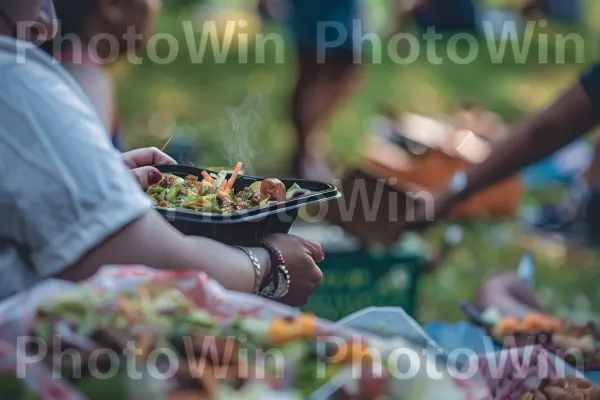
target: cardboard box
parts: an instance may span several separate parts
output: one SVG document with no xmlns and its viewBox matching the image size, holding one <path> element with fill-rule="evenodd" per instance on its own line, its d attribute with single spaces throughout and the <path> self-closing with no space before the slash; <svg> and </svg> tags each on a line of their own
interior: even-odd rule
<svg viewBox="0 0 600 400">
<path fill-rule="evenodd" d="M 396 187 L 400 190 L 405 187 L 417 187 L 434 192 L 446 186 L 455 172 L 469 168 L 472 164 L 457 156 L 451 156 L 438 149 L 430 149 L 424 156 L 414 156 L 398 147 L 377 139 L 367 139 L 364 155 L 364 171 L 378 178 L 388 179 L 394 177 L 397 181 Z M 512 177 L 482 192 L 456 207 L 449 218 L 455 220 L 463 220 L 489 218 L 509 218 L 515 215 L 523 194 L 523 188 L 519 177 Z"/>
<path fill-rule="evenodd" d="M 414 203 L 407 197 L 408 192 L 421 190 L 419 188 L 406 186 L 401 188 L 389 184 L 388 180 L 379 178 L 360 169 L 350 170 L 340 182 L 336 182 L 337 189 L 344 195 L 338 201 L 329 203 L 326 217 L 328 221 L 343 228 L 361 241 L 363 245 L 382 245 L 388 247 L 396 243 L 402 231 L 408 210 L 408 206 Z"/>
</svg>

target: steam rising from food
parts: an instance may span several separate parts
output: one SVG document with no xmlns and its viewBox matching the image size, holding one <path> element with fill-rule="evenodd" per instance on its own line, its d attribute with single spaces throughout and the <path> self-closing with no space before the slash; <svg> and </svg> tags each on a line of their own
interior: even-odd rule
<svg viewBox="0 0 600 400">
<path fill-rule="evenodd" d="M 227 111 L 227 119 L 223 121 L 220 127 L 220 135 L 224 151 L 230 166 L 235 164 L 238 160 L 244 164 L 244 172 L 252 174 L 254 170 L 252 162 L 257 155 L 256 146 L 258 132 L 263 128 L 261 113 L 263 106 L 263 99 L 261 95 L 249 95 L 238 108 L 229 108 Z"/>
</svg>

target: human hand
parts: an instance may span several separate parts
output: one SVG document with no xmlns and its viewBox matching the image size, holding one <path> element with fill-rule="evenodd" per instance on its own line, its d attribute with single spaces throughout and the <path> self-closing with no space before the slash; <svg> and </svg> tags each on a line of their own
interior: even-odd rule
<svg viewBox="0 0 600 400">
<path fill-rule="evenodd" d="M 297 307 L 301 306 L 307 303 L 314 290 L 322 283 L 323 275 L 315 262 L 321 262 L 325 257 L 322 248 L 318 243 L 292 235 L 277 234 L 269 236 L 267 240 L 271 245 L 282 253 L 285 262 L 286 268 L 290 276 L 290 288 L 288 294 L 281 299 L 281 302 L 290 306 Z"/>
<path fill-rule="evenodd" d="M 122 155 L 123 160 L 130 169 L 143 189 L 145 190 L 151 185 L 158 183 L 162 178 L 162 173 L 152 166 L 155 165 L 162 165 L 166 164 L 171 165 L 177 164 L 175 160 L 155 147 L 138 149 L 127 152 Z"/>
<path fill-rule="evenodd" d="M 407 230 L 413 230 L 420 231 L 428 228 L 445 217 L 452 209 L 457 202 L 457 200 L 453 194 L 447 191 L 441 191 L 433 195 L 433 202 L 418 202 L 415 207 L 414 216 L 410 222 L 407 218 L 404 228 Z"/>
</svg>

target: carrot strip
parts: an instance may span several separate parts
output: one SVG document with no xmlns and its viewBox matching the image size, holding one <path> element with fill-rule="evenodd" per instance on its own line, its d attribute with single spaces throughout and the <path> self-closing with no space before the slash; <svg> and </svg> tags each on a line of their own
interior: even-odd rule
<svg viewBox="0 0 600 400">
<path fill-rule="evenodd" d="M 130 300 L 128 300 L 124 298 L 120 297 L 117 300 L 117 304 L 119 308 L 126 318 L 131 321 L 135 321 L 138 319 L 138 315 L 136 311 L 134 309 L 129 301 Z"/>
<path fill-rule="evenodd" d="M 206 171 L 202 171 L 201 174 L 205 180 L 212 184 L 215 182 L 214 178 L 211 177 Z"/>
<path fill-rule="evenodd" d="M 138 354 L 136 354 L 136 357 L 137 361 L 145 361 L 147 358 L 150 347 L 152 343 L 152 339 L 150 335 L 146 333 L 142 333 L 140 336 L 140 348 L 141 352 Z"/>
<path fill-rule="evenodd" d="M 228 182 L 224 179 L 221 183 L 218 189 L 219 190 L 223 191 L 227 191 L 227 186 L 226 188 L 227 183 Z"/>
<path fill-rule="evenodd" d="M 230 190 L 232 189 L 235 182 L 243 165 L 241 162 L 238 162 L 230 178 L 227 183 L 227 185 L 226 187 Z"/>
<path fill-rule="evenodd" d="M 219 387 L 219 383 L 215 373 L 214 369 L 205 362 L 203 364 L 202 360 L 198 365 L 197 368 L 199 376 L 199 381 L 202 386 L 205 390 L 211 397 L 215 396 L 217 392 Z"/>
<path fill-rule="evenodd" d="M 228 201 L 229 199 L 229 194 L 224 190 L 218 190 L 217 192 L 217 196 L 223 201 Z"/>
<path fill-rule="evenodd" d="M 138 293 L 140 297 L 141 303 L 144 308 L 148 308 L 151 302 L 151 297 L 147 287 L 141 285 L 138 289 Z"/>
</svg>

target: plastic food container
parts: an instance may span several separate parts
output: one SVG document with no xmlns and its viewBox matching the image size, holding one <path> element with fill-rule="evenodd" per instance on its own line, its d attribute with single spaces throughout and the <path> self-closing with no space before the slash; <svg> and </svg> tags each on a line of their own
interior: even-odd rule
<svg viewBox="0 0 600 400">
<path fill-rule="evenodd" d="M 303 189 L 311 191 L 311 195 L 267 206 L 236 212 L 228 215 L 201 213 L 190 210 L 156 208 L 159 213 L 173 226 L 185 235 L 201 236 L 213 239 L 226 244 L 250 246 L 258 244 L 269 235 L 277 233 L 287 233 L 296 219 L 300 208 L 337 199 L 342 196 L 336 187 L 328 183 L 306 180 L 280 179 L 288 189 L 296 182 Z M 188 166 L 176 165 L 156 166 L 161 172 L 175 175 L 183 178 L 188 175 L 200 176 L 203 169 Z M 234 191 L 238 192 L 255 182 L 266 178 L 247 176 L 239 176 L 234 185 Z M 214 171 L 205 170 L 210 173 Z"/>
</svg>

